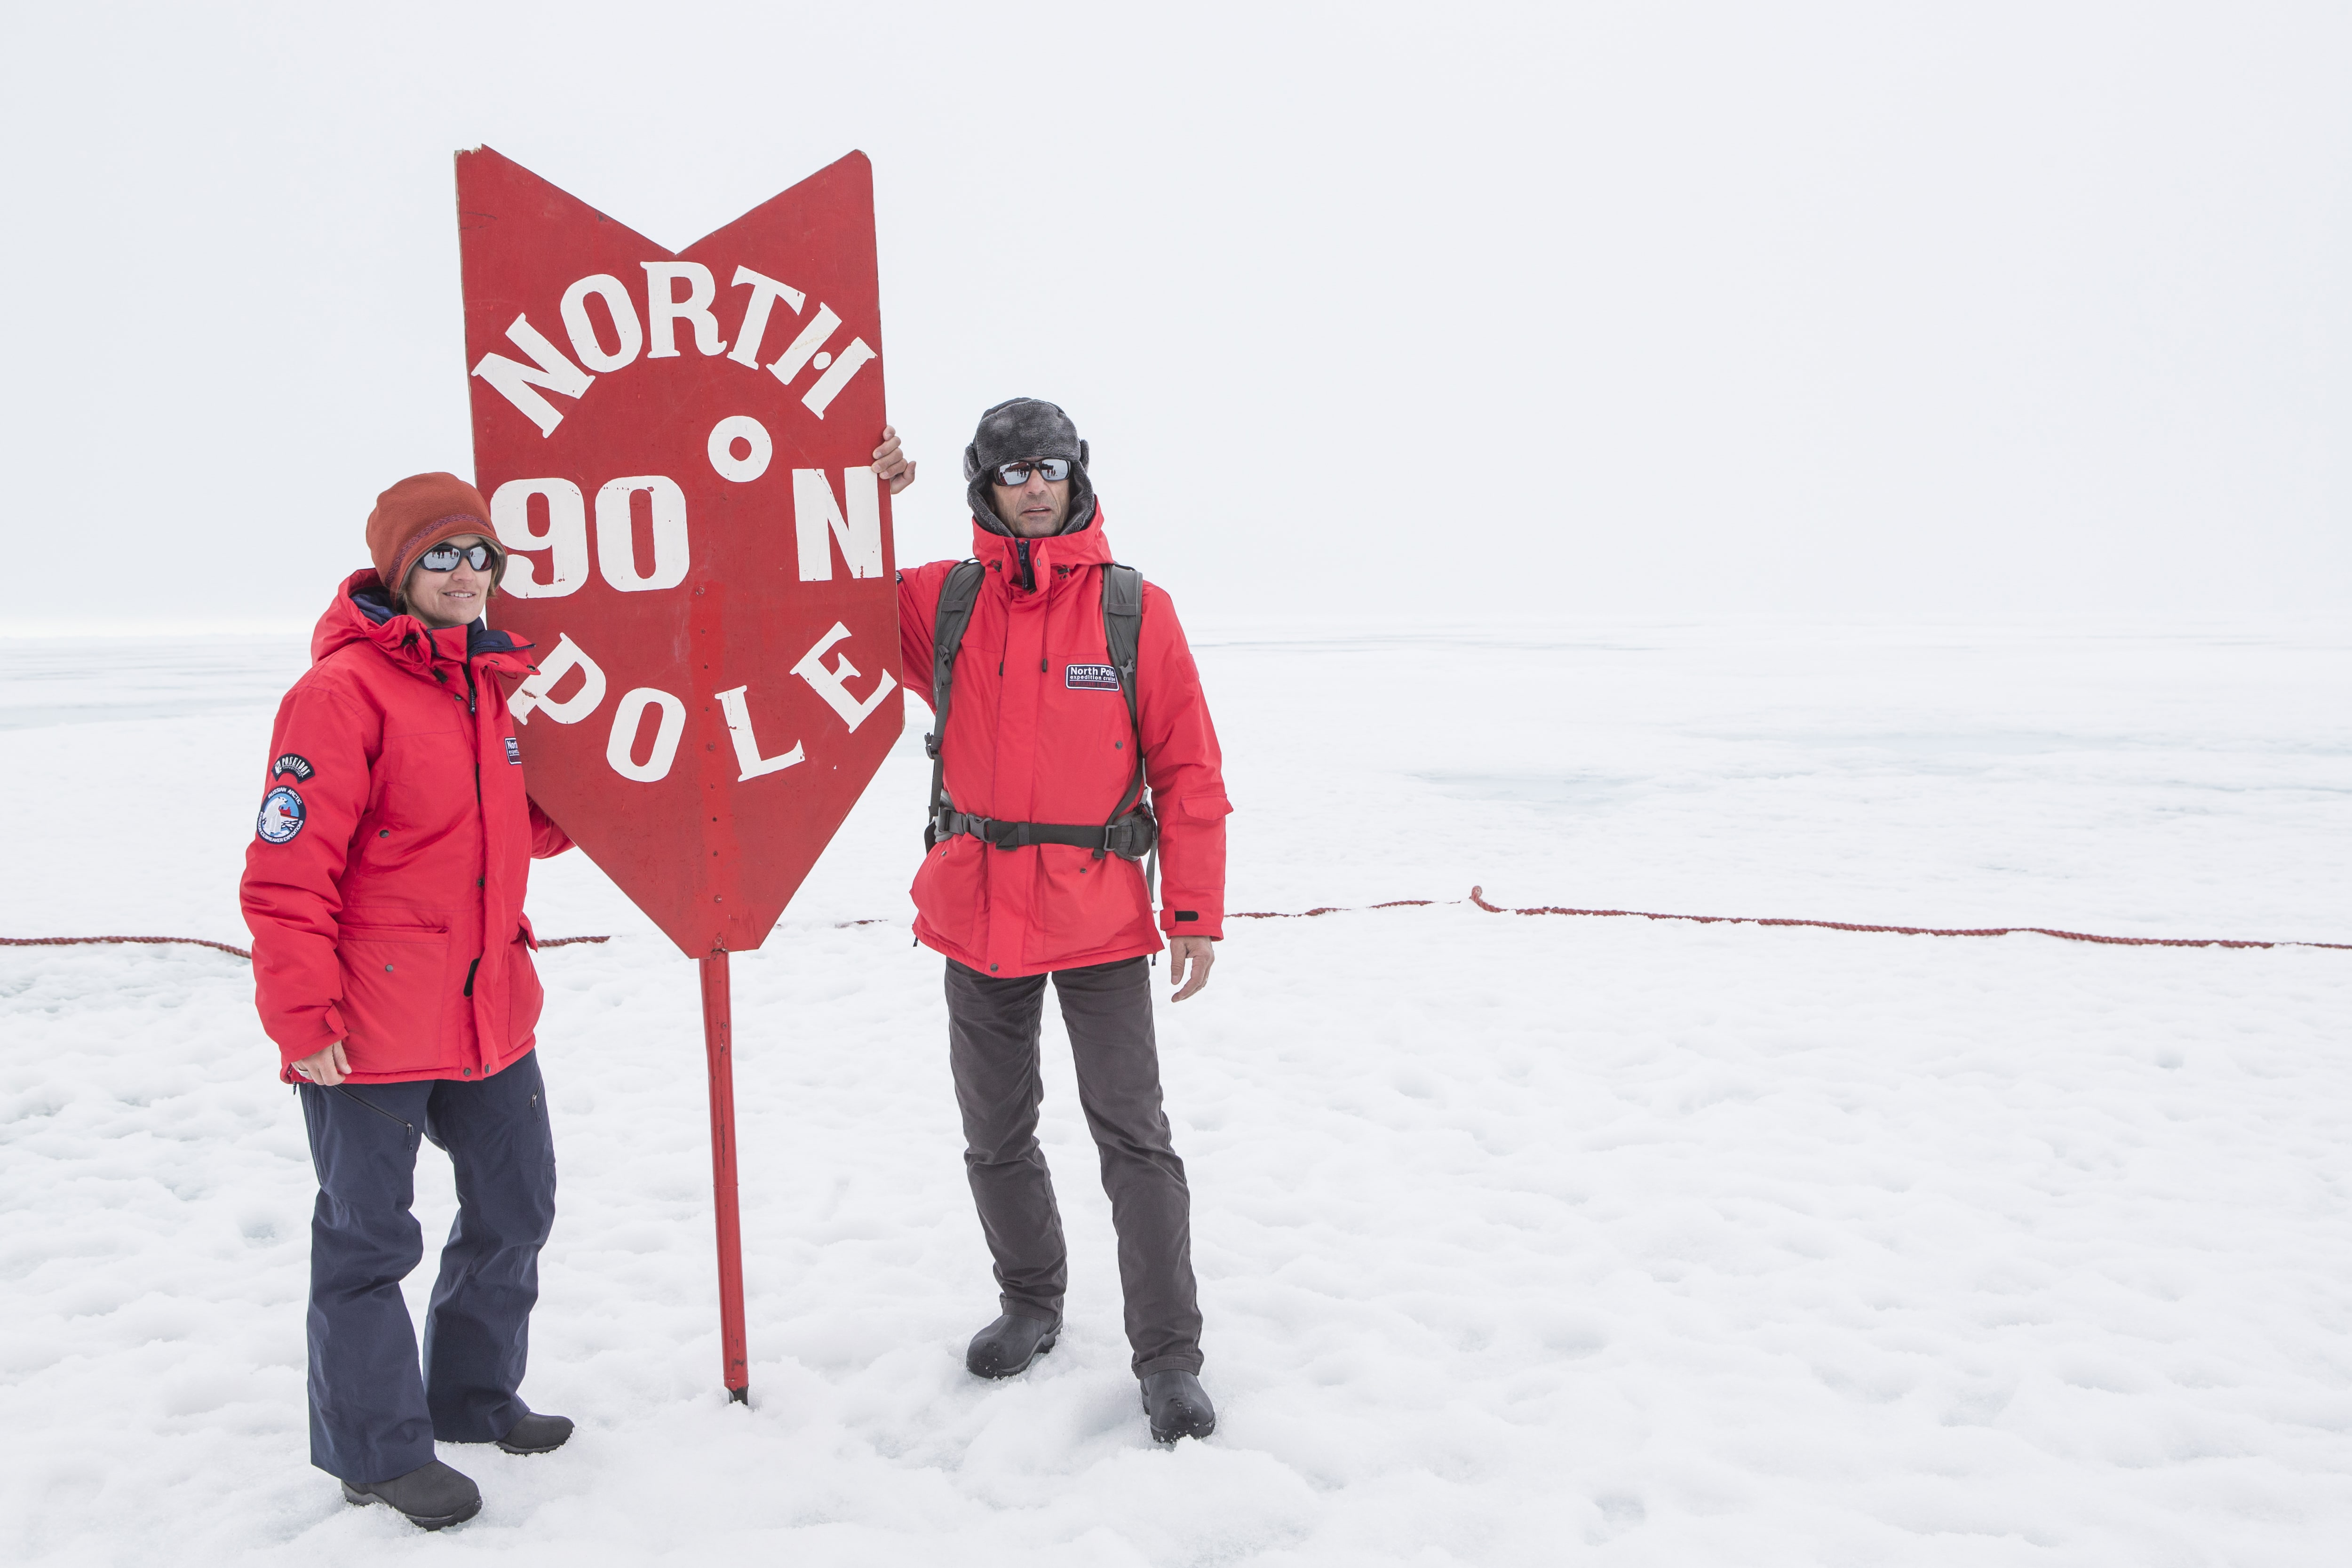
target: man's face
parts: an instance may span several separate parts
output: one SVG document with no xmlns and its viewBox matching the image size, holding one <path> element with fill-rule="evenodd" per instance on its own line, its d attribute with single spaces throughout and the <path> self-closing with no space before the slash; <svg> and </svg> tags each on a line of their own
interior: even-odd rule
<svg viewBox="0 0 2352 1568">
<path fill-rule="evenodd" d="M 1016 486 L 992 481 L 997 515 L 1016 536 L 1039 539 L 1058 533 L 1066 520 L 1072 481 L 1066 478 L 1058 481 L 1046 481 L 1034 459 L 1031 459 L 1026 481 Z"/>
</svg>

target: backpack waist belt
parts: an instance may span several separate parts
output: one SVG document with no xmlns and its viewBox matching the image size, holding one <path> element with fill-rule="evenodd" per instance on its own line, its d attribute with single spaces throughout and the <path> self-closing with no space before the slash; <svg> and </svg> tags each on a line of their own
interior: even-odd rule
<svg viewBox="0 0 2352 1568">
<path fill-rule="evenodd" d="M 943 812 L 939 820 L 939 837 L 968 835 L 1002 849 L 1041 844 L 1066 845 L 1116 855 L 1129 860 L 1141 860 L 1156 845 L 1156 822 L 1148 811 L 1137 808 L 1108 824 L 1069 825 L 1004 821 L 951 811 Z"/>
</svg>

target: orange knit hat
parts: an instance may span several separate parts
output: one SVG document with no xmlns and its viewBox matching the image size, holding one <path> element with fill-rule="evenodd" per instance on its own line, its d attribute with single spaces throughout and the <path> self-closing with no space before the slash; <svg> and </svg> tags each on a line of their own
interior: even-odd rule
<svg viewBox="0 0 2352 1568">
<path fill-rule="evenodd" d="M 488 508 L 476 487 L 450 473 L 436 472 L 410 476 L 382 492 L 366 525 L 366 542 L 383 584 L 398 599 L 410 568 L 423 552 L 443 539 L 473 532 L 497 543 Z M 504 557 L 501 550 L 493 568 L 494 577 L 503 575 Z"/>
</svg>

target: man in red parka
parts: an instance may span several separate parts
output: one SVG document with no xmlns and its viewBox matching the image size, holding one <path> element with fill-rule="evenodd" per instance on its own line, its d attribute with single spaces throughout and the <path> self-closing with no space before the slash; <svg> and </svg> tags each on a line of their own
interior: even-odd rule
<svg viewBox="0 0 2352 1568">
<path fill-rule="evenodd" d="M 1072 1044 L 1081 1100 L 1113 1209 L 1131 1360 L 1154 1437 L 1169 1442 L 1213 1430 L 1214 1409 L 1199 1382 L 1201 1319 L 1190 1257 L 1189 1190 L 1162 1107 L 1148 966 L 1167 931 L 1177 1002 L 1205 984 L 1222 931 L 1226 797 L 1219 748 L 1195 665 L 1168 595 L 1144 583 L 1132 669 L 1113 660 L 1106 620 L 1106 579 L 1114 563 L 1087 469 L 1088 448 L 1059 406 L 1022 397 L 987 410 L 965 455 L 978 580 L 952 669 L 930 845 L 913 887 L 918 939 L 945 956 L 951 1068 L 965 1130 L 967 1172 L 994 1264 L 1002 1315 L 971 1342 L 966 1365 L 980 1377 L 1013 1376 L 1054 1345 L 1061 1325 L 1067 1258 L 1047 1167 L 1036 1139 L 1042 995 L 1050 974 Z M 940 605 L 959 563 L 940 561 L 899 574 L 902 650 L 909 688 L 929 698 Z M 898 491 L 914 478 L 887 428 L 874 468 Z M 1147 866 L 1155 847 L 1162 887 L 1157 929 Z"/>
<path fill-rule="evenodd" d="M 520 1396 L 540 1249 L 551 1228 L 555 1179 L 545 1094 L 532 1046 L 542 999 L 523 901 L 530 859 L 562 852 L 571 842 L 529 799 L 501 680 L 526 673 L 528 650 L 480 618 L 504 565 L 479 493 L 454 475 L 412 476 L 383 493 L 366 526 L 373 567 L 345 580 L 314 633 L 311 667 L 281 701 L 240 897 L 253 939 L 257 1007 L 288 1082 L 297 1084 L 320 1184 L 312 1226 L 308 1381 L 311 1462 L 341 1479 L 349 1501 L 386 1503 L 431 1530 L 473 1517 L 481 1501 L 473 1481 L 435 1457 L 435 1439 L 544 1454 L 571 1435 L 569 1419 L 532 1413 Z M 420 1354 L 400 1285 L 423 1255 L 412 1206 L 414 1165 L 423 1138 L 449 1152 L 460 1210 L 445 1248 Z"/>
</svg>

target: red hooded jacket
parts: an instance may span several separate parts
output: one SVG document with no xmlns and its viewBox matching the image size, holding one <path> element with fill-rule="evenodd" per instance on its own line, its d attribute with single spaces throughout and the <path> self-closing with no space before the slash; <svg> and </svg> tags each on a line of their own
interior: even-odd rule
<svg viewBox="0 0 2352 1568">
<path fill-rule="evenodd" d="M 1134 778 L 1134 738 L 1124 697 L 1082 668 L 1108 662 L 1099 568 L 1113 561 L 1097 510 L 1087 527 L 1074 533 L 1020 541 L 974 521 L 974 554 L 988 567 L 955 664 L 953 697 L 944 745 L 945 785 L 958 810 L 1002 820 L 1086 825 L 1108 820 Z M 999 847 L 960 835 L 930 849 L 914 882 L 915 933 L 925 944 L 988 975 L 1008 978 L 1131 958 L 1160 950 L 1142 864 L 1065 845 Z M 1139 712 L 1151 805 L 1160 825 L 1160 931 L 1222 938 L 1227 799 L 1220 750 L 1196 668 L 1168 595 L 1146 583 L 1138 657 Z M 953 562 L 936 562 L 899 574 L 902 652 L 908 687 L 928 701 L 938 600 Z"/>
<path fill-rule="evenodd" d="M 348 578 L 313 633 L 312 667 L 280 701 L 261 812 L 241 884 L 241 904 L 253 936 L 257 1005 L 289 1082 L 291 1064 L 342 1039 L 354 1083 L 488 1077 L 531 1049 L 543 994 L 530 956 L 533 934 L 522 910 L 530 858 L 561 853 L 571 842 L 528 798 L 500 677 L 527 673 L 529 647 L 479 626 L 432 630 L 407 614 L 394 614 L 373 569 Z"/>
</svg>

